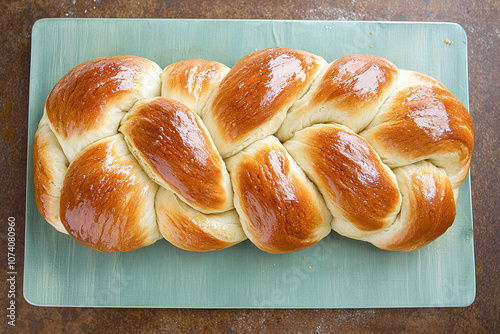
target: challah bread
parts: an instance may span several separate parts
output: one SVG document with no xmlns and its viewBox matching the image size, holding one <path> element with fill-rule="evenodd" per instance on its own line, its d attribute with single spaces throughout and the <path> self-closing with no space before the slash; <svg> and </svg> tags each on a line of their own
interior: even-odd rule
<svg viewBox="0 0 500 334">
<path fill-rule="evenodd" d="M 357 237 L 369 235 L 386 228 L 393 223 L 400 210 L 401 202 L 401 197 L 395 175 L 387 166 L 383 164 L 376 153 L 365 140 L 343 125 L 319 124 L 304 129 L 296 133 L 292 139 L 285 142 L 284 146 L 310 178 L 319 188 L 335 218 L 332 224 L 333 228 L 341 234 L 350 237 Z"/>
<path fill-rule="evenodd" d="M 90 248 L 105 252 L 126 251 L 149 245 L 161 238 L 157 224 L 154 203 L 158 187 L 145 173 L 131 154 L 121 134 L 117 134 L 98 141 L 86 147 L 76 158 L 68 168 L 61 191 L 60 206 L 61 221 L 69 234 L 80 243 Z"/>
<path fill-rule="evenodd" d="M 245 56 L 234 65 L 210 98 L 202 113 L 202 118 L 210 132 L 220 153 L 223 158 L 230 156 L 257 140 L 263 138 L 276 132 L 285 118 L 287 111 L 296 99 L 300 98 L 308 89 L 326 63 L 325 59 L 303 51 L 283 48 L 270 48 Z"/>
<path fill-rule="evenodd" d="M 392 250 L 409 251 L 418 249 L 426 245 L 440 236 L 452 225 L 456 214 L 454 193 L 450 181 L 445 172 L 428 162 L 424 161 L 394 169 L 402 195 L 402 204 L 401 211 L 393 224 L 386 228 L 363 239 L 382 249 Z"/>
<path fill-rule="evenodd" d="M 150 178 L 163 187 L 172 190 L 184 201 L 199 210 L 206 213 L 223 212 L 233 208 L 232 191 L 228 173 L 222 160 L 200 118 L 185 105 L 179 102 L 160 97 L 150 100 L 146 100 L 136 103 L 123 119 L 122 124 L 119 131 L 123 133 L 130 149 Z"/>
<path fill-rule="evenodd" d="M 458 188 L 467 175 L 474 143 L 474 132 L 472 120 L 466 108 L 448 91 L 443 86 L 432 79 L 420 74 L 416 75 L 410 73 L 405 81 L 400 82 L 399 86 L 384 103 L 371 123 L 360 135 L 364 137 L 381 157 L 383 162 L 392 168 L 408 165 L 420 161 L 427 160 L 445 170 L 454 188 Z"/>
<path fill-rule="evenodd" d="M 342 124 L 357 132 L 364 128 L 373 118 L 381 105 L 390 93 L 397 82 L 399 73 L 397 67 L 384 58 L 368 55 L 355 54 L 343 57 L 331 63 L 321 76 L 313 85 L 306 96 L 294 103 L 276 136 L 281 140 L 285 141 L 291 138 L 295 132 L 316 123 L 331 122 Z"/>
<path fill-rule="evenodd" d="M 171 64 L 164 69 L 161 75 L 161 96 L 167 98 L 179 101 L 184 104 L 198 115 L 201 116 L 201 110 L 206 103 L 207 99 L 230 70 L 227 66 L 218 62 L 199 59 L 188 59 Z"/>
<path fill-rule="evenodd" d="M 59 215 L 59 208 L 60 192 L 68 166 L 68 162 L 57 139 L 54 134 L 50 129 L 47 116 L 43 115 L 38 127 L 35 137 L 33 148 L 33 167 L 35 191 L 35 195 L 37 206 L 46 220 L 59 231 L 68 234 L 61 221 Z"/>
<path fill-rule="evenodd" d="M 156 205 L 158 224 L 162 235 L 170 242 L 174 245 L 182 249 L 194 251 L 209 251 L 222 249 L 231 246 L 244 240 L 247 238 L 241 226 L 237 212 L 233 209 L 225 212 L 214 214 L 204 214 L 194 209 L 180 200 L 174 193 L 164 188 L 160 188 L 156 197 Z"/>
<path fill-rule="evenodd" d="M 257 141 L 227 160 L 227 166 L 231 174 L 235 195 L 235 206 L 245 233 L 256 246 L 269 253 L 283 253 L 302 249 L 310 246 L 329 234 L 331 227 L 331 216 L 315 186 L 308 180 L 304 173 L 296 164 L 276 137 L 271 136 Z"/>
<path fill-rule="evenodd" d="M 231 68 L 214 61 L 191 59 L 173 63 L 163 70 L 150 60 L 134 56 L 100 58 L 77 66 L 59 81 L 50 93 L 35 137 L 33 160 L 36 202 L 42 216 L 58 230 L 69 234 L 82 245 L 105 252 L 127 251 L 148 245 L 163 237 L 178 248 L 194 251 L 220 250 L 248 239 L 261 249 L 270 253 L 292 252 L 313 245 L 334 230 L 345 236 L 367 241 L 382 249 L 408 251 L 422 247 L 442 235 L 454 221 L 458 188 L 465 178 L 470 165 L 474 135 L 472 120 L 465 107 L 438 81 L 420 73 L 399 69 L 386 59 L 369 55 L 347 55 L 329 64 L 321 57 L 299 50 L 276 47 L 255 52 L 244 57 Z"/>
<path fill-rule="evenodd" d="M 59 81 L 48 96 L 45 107 L 51 129 L 57 138 L 66 156 L 70 162 L 88 145 L 102 138 L 116 134 L 118 126 L 123 116 L 137 101 L 158 96 L 160 92 L 160 81 L 159 76 L 161 69 L 156 63 L 140 57 L 128 56 L 120 56 L 96 59 L 79 65 L 74 68 Z"/>
</svg>

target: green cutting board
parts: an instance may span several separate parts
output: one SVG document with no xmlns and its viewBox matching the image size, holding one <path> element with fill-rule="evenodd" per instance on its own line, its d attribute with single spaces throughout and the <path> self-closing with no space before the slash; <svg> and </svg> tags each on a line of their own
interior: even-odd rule
<svg viewBox="0 0 500 334">
<path fill-rule="evenodd" d="M 197 253 L 179 250 L 163 239 L 151 246 L 126 253 L 104 254 L 82 247 L 68 236 L 55 231 L 40 215 L 35 205 L 32 163 L 32 146 L 37 125 L 42 115 L 45 99 L 56 82 L 75 65 L 98 57 L 131 54 L 146 57 L 158 63 L 162 68 L 173 62 L 189 58 L 200 58 L 219 61 L 231 67 L 241 57 L 256 50 L 276 46 L 301 49 L 321 56 L 330 62 L 341 56 L 352 53 L 369 53 L 387 58 L 400 68 L 419 71 L 437 78 L 468 107 L 467 41 L 465 31 L 455 23 L 342 22 L 316 21 L 127 19 L 45 19 L 36 22 L 33 29 L 30 85 L 24 285 L 24 296 L 31 304 L 49 306 L 235 308 L 349 308 L 467 306 L 475 299 L 475 274 L 471 201 L 469 179 L 461 186 L 455 223 L 439 240 L 419 250 L 409 253 L 382 251 L 367 243 L 345 238 L 333 232 L 318 244 L 300 252 L 282 255 L 270 255 L 259 250 L 248 241 L 226 250 L 207 253 Z"/>
</svg>

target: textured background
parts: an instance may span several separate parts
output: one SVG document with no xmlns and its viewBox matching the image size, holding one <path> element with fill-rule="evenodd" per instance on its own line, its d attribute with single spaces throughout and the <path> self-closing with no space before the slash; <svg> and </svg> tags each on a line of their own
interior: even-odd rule
<svg viewBox="0 0 500 334">
<path fill-rule="evenodd" d="M 200 333 L 213 331 L 224 333 L 288 332 L 292 333 L 379 332 L 416 332 L 491 333 L 499 331 L 500 279 L 498 264 L 500 255 L 498 218 L 500 214 L 499 193 L 499 173 L 498 112 L 500 104 L 498 77 L 500 60 L 500 4 L 499 0 L 467 1 L 462 0 L 362 1 L 261 1 L 216 0 L 212 1 L 137 1 L 107 0 L 67 1 L 42 0 L 38 1 L 4 1 L 0 3 L 1 16 L 0 81 L 0 147 L 2 158 L 0 174 L 0 207 L 1 211 L 0 244 L 3 250 L 7 244 L 7 217 L 14 217 L 16 221 L 16 267 L 18 271 L 16 283 L 16 328 L 7 326 L 8 288 L 6 251 L 2 253 L 0 287 L 1 333 L 50 333 L 125 332 L 154 333 L 159 332 Z M 32 306 L 25 302 L 22 295 L 22 276 L 24 233 L 26 150 L 29 84 L 31 29 L 34 21 L 48 17 L 90 17 L 256 19 L 432 21 L 458 22 L 467 31 L 469 48 L 470 112 L 475 122 L 476 143 L 471 170 L 477 286 L 476 301 L 468 308 L 416 309 L 312 310 L 222 310 L 44 308 Z"/>
</svg>

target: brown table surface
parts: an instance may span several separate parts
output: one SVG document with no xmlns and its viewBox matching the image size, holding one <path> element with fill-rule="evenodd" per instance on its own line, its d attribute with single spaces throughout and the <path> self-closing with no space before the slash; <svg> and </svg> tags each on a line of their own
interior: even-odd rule
<svg viewBox="0 0 500 334">
<path fill-rule="evenodd" d="M 498 263 L 500 259 L 499 196 L 499 143 L 498 139 L 500 99 L 500 0 L 387 0 L 381 1 L 331 0 L 296 1 L 290 0 L 202 0 L 196 1 L 174 0 L 77 0 L 2 0 L 0 4 L 1 16 L 0 81 L 0 147 L 2 158 L 0 177 L 0 205 L 2 214 L 0 228 L 0 246 L 2 250 L 0 290 L 1 319 L 0 328 L 2 333 L 145 333 L 169 332 L 188 333 L 217 332 L 222 333 L 297 333 L 378 332 L 500 333 L 500 276 Z M 36 20 L 49 17 L 120 17 L 173 18 L 250 19 L 441 21 L 460 23 L 468 35 L 470 91 L 470 112 L 475 123 L 476 139 L 471 169 L 477 292 L 476 299 L 470 307 L 461 308 L 389 309 L 248 310 L 162 309 L 49 308 L 32 306 L 22 298 L 22 271 L 24 251 L 24 219 L 31 28 Z M 15 291 L 16 311 L 15 328 L 7 324 L 7 313 L 9 288 L 6 250 L 8 217 L 15 217 L 17 226 L 16 257 L 18 272 Z"/>
</svg>

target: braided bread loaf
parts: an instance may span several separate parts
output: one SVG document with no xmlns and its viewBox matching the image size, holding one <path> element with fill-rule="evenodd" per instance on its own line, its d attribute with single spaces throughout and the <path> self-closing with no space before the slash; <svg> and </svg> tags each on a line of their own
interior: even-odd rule
<svg viewBox="0 0 500 334">
<path fill-rule="evenodd" d="M 49 94 L 34 142 L 33 162 L 37 205 L 43 217 L 59 231 L 70 234 L 78 243 L 103 252 L 127 251 L 150 245 L 162 237 L 183 250 L 208 251 L 226 248 L 249 238 L 258 248 L 271 253 L 282 253 L 300 250 L 317 242 L 334 230 L 345 236 L 367 241 L 382 249 L 409 251 L 420 248 L 442 235 L 453 224 L 459 187 L 468 173 L 473 146 L 473 123 L 465 107 L 439 82 L 423 74 L 399 69 L 386 59 L 369 55 L 348 55 L 328 64 L 323 58 L 303 51 L 277 47 L 248 54 L 230 68 L 217 62 L 195 59 L 173 63 L 163 70 L 152 61 L 137 56 L 121 56 L 96 59 L 76 66 L 60 80 Z"/>
</svg>

